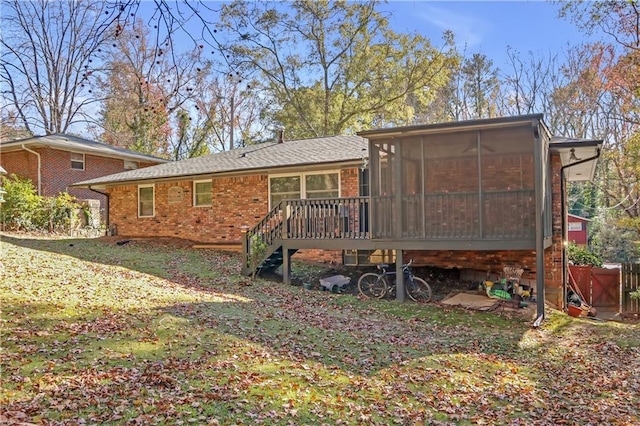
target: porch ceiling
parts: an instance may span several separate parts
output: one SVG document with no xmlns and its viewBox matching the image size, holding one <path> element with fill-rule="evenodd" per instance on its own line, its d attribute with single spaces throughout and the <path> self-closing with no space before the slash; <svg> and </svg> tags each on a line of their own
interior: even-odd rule
<svg viewBox="0 0 640 426">
<path fill-rule="evenodd" d="M 552 150 L 560 154 L 561 161 L 565 171 L 565 178 L 567 182 L 582 181 L 588 181 L 593 179 L 595 174 L 598 158 L 602 144 L 602 140 L 592 140 L 554 137 L 551 142 L 550 146 Z"/>
</svg>

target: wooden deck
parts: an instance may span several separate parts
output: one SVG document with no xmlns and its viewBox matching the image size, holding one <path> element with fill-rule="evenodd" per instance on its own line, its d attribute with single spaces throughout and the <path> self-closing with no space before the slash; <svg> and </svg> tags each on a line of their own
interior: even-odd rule
<svg viewBox="0 0 640 426">
<path fill-rule="evenodd" d="M 509 194 L 500 194 L 480 202 L 469 194 L 449 194 L 438 196 L 437 200 L 427 199 L 411 200 L 412 205 L 420 204 L 419 208 L 405 210 L 414 212 L 416 217 L 401 217 L 396 220 L 392 213 L 393 209 L 380 210 L 381 200 L 366 197 L 284 200 L 277 205 L 254 227 L 247 232 L 243 241 L 243 252 L 248 262 L 252 243 L 260 242 L 267 246 L 265 261 L 275 252 L 287 254 L 300 249 L 318 249 L 335 250 L 356 249 L 369 250 L 384 249 L 409 250 L 535 250 L 535 241 L 529 201 L 533 195 L 526 191 L 514 191 Z M 472 217 L 460 216 L 460 205 L 476 206 L 483 205 L 485 210 L 489 209 L 498 213 L 484 216 L 496 218 L 489 221 L 480 221 Z M 280 265 L 272 259 L 267 263 L 275 267 Z M 250 273 L 250 266 L 245 262 L 245 273 Z M 431 212 L 426 218 L 421 214 L 422 210 Z M 372 203 L 377 206 L 375 213 L 370 207 Z M 468 207 L 467 210 L 471 216 L 473 207 Z M 482 213 L 477 213 L 477 217 L 483 217 Z M 432 204 L 430 209 L 425 203 Z"/>
</svg>

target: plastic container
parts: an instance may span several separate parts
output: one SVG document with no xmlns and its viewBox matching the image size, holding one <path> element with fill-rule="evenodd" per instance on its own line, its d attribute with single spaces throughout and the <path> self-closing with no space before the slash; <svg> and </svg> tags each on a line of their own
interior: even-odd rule
<svg viewBox="0 0 640 426">
<path fill-rule="evenodd" d="M 575 317 L 577 318 L 581 316 L 583 311 L 581 307 L 571 304 L 568 305 L 568 310 L 567 312 L 569 316 Z"/>
</svg>

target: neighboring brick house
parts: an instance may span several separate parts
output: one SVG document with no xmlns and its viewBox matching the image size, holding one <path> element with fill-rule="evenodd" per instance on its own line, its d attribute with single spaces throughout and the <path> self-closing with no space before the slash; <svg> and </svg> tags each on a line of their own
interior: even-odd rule
<svg viewBox="0 0 640 426">
<path fill-rule="evenodd" d="M 569 214 L 567 216 L 568 220 L 567 221 L 568 236 L 567 240 L 576 244 L 576 245 L 587 246 L 588 244 L 588 225 L 591 220 L 577 215 Z"/>
<path fill-rule="evenodd" d="M 363 131 L 357 136 L 339 136 L 263 144 L 81 182 L 79 186 L 94 188 L 110 194 L 110 220 L 122 237 L 178 237 L 214 244 L 242 244 L 245 251 L 254 235 L 269 244 L 269 254 L 279 254 L 285 282 L 289 281 L 290 257 L 298 251 L 337 260 L 341 251 L 395 250 L 398 260 L 413 258 L 419 265 L 499 272 L 504 265 L 515 264 L 525 269 L 525 279 L 534 280 L 536 292 L 556 304 L 563 305 L 566 226 L 564 214 L 566 182 L 592 179 L 602 142 L 552 137 L 542 121 L 542 114 Z M 544 312 L 544 297 L 538 308 Z"/>
<path fill-rule="evenodd" d="M 64 191 L 80 199 L 95 199 L 100 200 L 102 208 L 106 208 L 105 203 L 105 196 L 85 188 L 74 188 L 70 186 L 78 182 L 128 170 L 143 168 L 168 162 L 168 160 L 65 134 L 54 134 L 0 143 L 0 163 L 8 174 L 14 174 L 30 179 L 41 196 L 55 196 Z"/>
</svg>

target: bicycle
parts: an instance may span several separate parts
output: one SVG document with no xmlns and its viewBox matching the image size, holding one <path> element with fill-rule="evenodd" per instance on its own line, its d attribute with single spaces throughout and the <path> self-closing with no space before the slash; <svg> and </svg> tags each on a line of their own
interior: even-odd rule
<svg viewBox="0 0 640 426">
<path fill-rule="evenodd" d="M 380 273 L 369 272 L 362 275 L 358 281 L 358 288 L 360 293 L 367 298 L 376 298 L 381 299 L 387 294 L 394 293 L 396 288 L 395 281 L 392 286 L 387 277 L 397 275 L 396 271 L 387 271 L 389 264 L 379 264 L 377 267 Z M 408 297 L 413 301 L 426 303 L 431 299 L 432 293 L 431 288 L 427 282 L 421 278 L 414 276 L 411 267 L 413 259 L 402 266 L 404 277 L 405 291 Z"/>
</svg>

